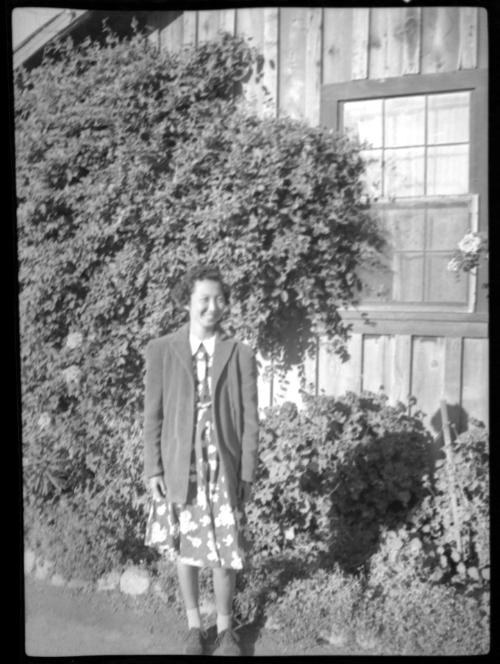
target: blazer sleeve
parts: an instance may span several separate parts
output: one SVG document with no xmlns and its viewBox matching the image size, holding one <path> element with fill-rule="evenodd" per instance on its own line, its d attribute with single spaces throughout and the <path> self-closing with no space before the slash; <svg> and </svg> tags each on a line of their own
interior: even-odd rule
<svg viewBox="0 0 500 664">
<path fill-rule="evenodd" d="M 144 420 L 144 474 L 146 479 L 156 475 L 163 475 L 163 466 L 161 456 L 161 433 L 163 420 L 162 391 L 162 350 L 158 340 L 153 340 L 148 343 L 145 353 L 146 370 L 145 377 Z"/>
<path fill-rule="evenodd" d="M 241 392 L 242 396 L 243 422 L 242 447 L 241 474 L 241 480 L 249 482 L 253 482 L 255 477 L 257 462 L 259 428 L 258 411 L 257 374 L 257 369 L 255 357 L 250 348 L 241 344 L 240 349 Z"/>
</svg>

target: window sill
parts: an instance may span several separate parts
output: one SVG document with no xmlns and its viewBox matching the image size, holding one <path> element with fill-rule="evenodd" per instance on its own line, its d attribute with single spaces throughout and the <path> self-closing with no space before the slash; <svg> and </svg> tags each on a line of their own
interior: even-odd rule
<svg viewBox="0 0 500 664">
<path fill-rule="evenodd" d="M 342 310 L 341 314 L 344 321 L 351 324 L 353 333 L 370 334 L 404 334 L 424 336 L 479 337 L 488 337 L 488 312 L 468 312 L 418 311 L 398 311 L 391 309 L 373 309 L 363 308 L 363 310 Z"/>
</svg>

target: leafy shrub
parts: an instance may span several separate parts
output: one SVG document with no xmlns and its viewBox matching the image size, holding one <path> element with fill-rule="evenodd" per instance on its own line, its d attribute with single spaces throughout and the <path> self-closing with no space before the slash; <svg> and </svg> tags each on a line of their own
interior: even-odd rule
<svg viewBox="0 0 500 664">
<path fill-rule="evenodd" d="M 256 536 L 256 554 L 266 555 L 289 551 L 299 552 L 307 558 L 323 557 L 331 562 L 337 561 L 347 569 L 355 569 L 365 562 L 376 549 L 382 527 L 394 527 L 404 521 L 424 497 L 423 477 L 429 470 L 430 435 L 425 429 L 419 414 L 409 416 L 405 405 L 389 406 L 384 395 L 349 393 L 342 397 L 305 397 L 305 409 L 301 413 L 290 403 L 267 410 L 261 433 L 259 462 L 253 500 L 248 507 L 249 522 Z"/>
<path fill-rule="evenodd" d="M 412 516 L 409 526 L 410 533 L 419 536 L 426 552 L 427 561 L 434 580 L 450 580 L 455 583 L 468 586 L 489 585 L 490 558 L 489 533 L 489 435 L 484 426 L 472 424 L 469 430 L 459 435 L 452 443 L 453 485 L 451 485 L 444 451 L 438 459 L 434 472 L 425 478 L 426 497 Z M 450 501 L 450 490 L 455 492 L 457 501 L 460 537 L 460 543 L 456 542 L 455 530 L 452 526 L 453 516 Z"/>
<path fill-rule="evenodd" d="M 300 643 L 304 647 L 311 647 L 323 640 L 347 654 L 364 650 L 370 654 L 405 655 L 467 655 L 487 653 L 489 648 L 489 597 L 486 593 L 478 599 L 463 596 L 452 587 L 439 586 L 419 580 L 409 568 L 394 576 L 385 576 L 383 586 L 376 583 L 369 577 L 347 574 L 337 567 L 329 571 L 319 569 L 306 578 L 294 579 L 284 590 L 282 595 L 267 610 L 272 621 L 279 624 L 281 637 L 288 644 Z"/>
<path fill-rule="evenodd" d="M 141 544 L 145 518 L 141 446 L 143 349 L 150 338 L 171 331 L 184 321 L 186 312 L 172 301 L 171 292 L 186 268 L 201 258 L 216 262 L 226 274 L 234 296 L 227 325 L 264 353 L 272 354 L 279 365 L 301 357 L 313 345 L 318 325 L 341 345 L 349 330 L 337 311 L 339 306 L 355 299 L 358 282 L 355 271 L 369 250 L 380 245 L 379 233 L 370 216 L 361 178 L 364 167 L 357 144 L 346 138 L 284 118 L 259 119 L 246 113 L 240 103 L 240 88 L 255 64 L 256 54 L 242 39 L 227 37 L 178 54 L 158 53 L 141 34 L 122 41 L 109 33 L 102 43 L 58 43 L 36 70 L 15 72 L 15 102 L 21 349 L 26 526 L 47 524 L 71 546 L 73 526 L 78 539 L 86 517 L 90 541 L 96 542 L 100 569 L 143 554 Z M 296 330 L 294 352 L 285 344 L 282 330 Z"/>
<path fill-rule="evenodd" d="M 278 598 L 268 613 L 275 622 L 280 625 L 289 644 L 299 643 L 304 647 L 312 647 L 321 639 L 327 639 L 332 635 L 347 635 L 345 646 L 350 640 L 350 630 L 356 607 L 360 600 L 362 592 L 361 580 L 352 575 L 345 574 L 338 567 L 328 572 L 321 568 L 306 578 L 295 579 L 286 587 L 282 596 Z"/>
<path fill-rule="evenodd" d="M 464 595 L 453 587 L 435 584 L 418 578 L 411 566 L 402 567 L 398 573 L 391 575 L 387 573 L 384 566 L 377 570 L 377 565 L 372 562 L 372 573 L 362 599 L 357 608 L 352 625 L 359 638 L 369 639 L 375 653 L 411 655 L 461 655 L 486 654 L 489 649 L 489 592 L 475 597 Z"/>
</svg>

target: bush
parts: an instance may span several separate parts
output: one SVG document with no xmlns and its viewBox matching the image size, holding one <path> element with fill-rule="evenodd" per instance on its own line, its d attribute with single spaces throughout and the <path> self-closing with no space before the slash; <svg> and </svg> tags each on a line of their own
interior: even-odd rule
<svg viewBox="0 0 500 664">
<path fill-rule="evenodd" d="M 489 512 L 489 433 L 480 423 L 472 425 L 469 430 L 459 435 L 452 443 L 452 454 L 454 482 L 450 483 L 448 472 L 448 463 L 442 450 L 433 473 L 425 478 L 426 498 L 412 516 L 409 526 L 409 532 L 420 538 L 426 552 L 426 559 L 434 580 L 450 581 L 464 587 L 489 586 L 490 571 Z M 457 501 L 460 538 L 460 543 L 456 542 L 455 530 L 452 526 L 453 518 L 450 501 L 450 490 L 455 492 Z"/>
<path fill-rule="evenodd" d="M 369 639 L 376 653 L 411 655 L 462 655 L 485 654 L 489 651 L 489 593 L 482 594 L 477 597 L 465 596 L 454 588 L 421 580 L 409 566 L 394 575 L 385 574 L 383 567 L 378 575 L 374 564 L 372 574 L 353 621 L 353 628 L 362 638 Z"/>
<path fill-rule="evenodd" d="M 429 472 L 431 435 L 425 430 L 419 413 L 409 416 L 405 405 L 389 406 L 385 396 L 368 393 L 360 395 L 349 393 L 342 397 L 305 397 L 305 409 L 301 413 L 290 403 L 267 410 L 261 431 L 259 462 L 253 500 L 248 507 L 249 523 L 255 534 L 256 554 L 269 555 L 288 551 L 298 553 L 308 559 L 323 558 L 352 570 L 363 564 L 377 548 L 382 527 L 392 527 L 405 522 L 409 514 L 424 497 L 423 477 Z"/>
<path fill-rule="evenodd" d="M 319 569 L 306 578 L 293 580 L 286 588 L 283 594 L 276 602 L 270 611 L 273 622 L 280 625 L 288 643 L 292 645 L 300 643 L 302 647 L 312 647 L 322 640 L 329 640 L 333 637 L 342 638 L 344 646 L 351 645 L 350 627 L 362 593 L 362 586 L 360 580 L 354 576 L 343 573 L 338 567 L 328 572 L 323 569 Z"/>
<path fill-rule="evenodd" d="M 319 642 L 327 642 L 345 654 L 359 653 L 360 649 L 372 655 L 462 655 L 485 654 L 489 651 L 489 598 L 486 594 L 479 599 L 464 597 L 453 588 L 435 585 L 421 581 L 408 570 L 396 576 L 386 576 L 383 586 L 373 584 L 369 578 L 347 574 L 337 567 L 330 571 L 318 570 L 306 578 L 296 579 L 286 587 L 283 594 L 267 611 L 274 623 L 279 624 L 281 637 L 288 645 L 299 644 L 303 647 L 312 647 Z"/>
<path fill-rule="evenodd" d="M 233 292 L 232 313 L 226 324 L 281 366 L 300 358 L 313 346 L 319 325 L 327 337 L 338 339 L 340 352 L 349 329 L 338 314 L 338 306 L 355 300 L 358 283 L 356 271 L 369 251 L 381 243 L 360 178 L 364 168 L 358 145 L 346 138 L 284 118 L 260 120 L 245 113 L 240 103 L 240 88 L 255 64 L 256 54 L 242 39 L 227 37 L 175 55 L 157 52 L 141 34 L 122 42 L 109 33 L 103 43 L 58 43 L 37 69 L 15 72 L 15 102 L 21 345 L 26 524 L 47 524 L 71 545 L 73 522 L 78 534 L 86 517 L 90 540 L 98 543 L 100 568 L 140 555 L 145 517 L 141 443 L 143 350 L 149 338 L 171 331 L 184 321 L 186 312 L 172 301 L 171 291 L 192 262 L 208 258 L 224 270 Z M 283 330 L 296 330 L 294 349 L 285 344 Z"/>
</svg>

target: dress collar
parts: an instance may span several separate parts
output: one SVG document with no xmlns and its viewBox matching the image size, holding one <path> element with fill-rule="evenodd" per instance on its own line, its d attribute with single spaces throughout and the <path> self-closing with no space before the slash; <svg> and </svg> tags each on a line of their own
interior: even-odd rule
<svg viewBox="0 0 500 664">
<path fill-rule="evenodd" d="M 212 357 L 214 353 L 216 337 L 216 334 L 215 334 L 208 338 L 202 340 L 197 337 L 191 333 L 189 333 L 189 340 L 191 351 L 193 356 L 198 350 L 202 342 L 209 356 Z"/>
</svg>

